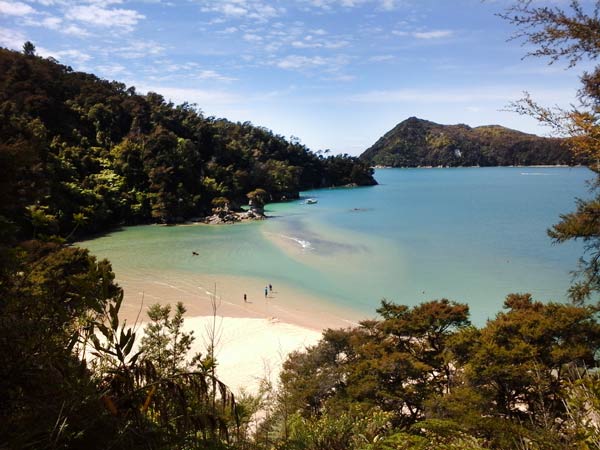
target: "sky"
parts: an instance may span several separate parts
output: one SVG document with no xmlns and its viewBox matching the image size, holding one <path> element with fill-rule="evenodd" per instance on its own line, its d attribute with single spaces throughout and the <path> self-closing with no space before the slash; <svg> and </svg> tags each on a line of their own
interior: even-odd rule
<svg viewBox="0 0 600 450">
<path fill-rule="evenodd" d="M 531 119 L 507 110 L 509 103 L 522 97 L 525 90 L 541 104 L 565 106 L 575 102 L 581 68 L 568 69 L 565 64 L 548 65 L 546 60 L 523 57 L 529 49 L 520 42 L 509 39 L 516 29 L 497 15 L 510 3 L 506 0 L 63 0 L 0 0 L 0 46 L 21 51 L 24 41 L 33 41 L 40 56 L 51 56 L 78 71 L 90 72 L 109 80 L 118 80 L 136 88 L 139 93 L 157 92 L 174 103 L 194 103 L 204 114 L 262 126 L 288 138 L 294 136 L 311 149 L 358 155 L 398 123 L 412 115 L 443 124 L 465 123 L 471 126 L 497 124 L 541 135 L 550 133 Z M 562 6 L 568 2 L 552 0 Z"/>
</svg>

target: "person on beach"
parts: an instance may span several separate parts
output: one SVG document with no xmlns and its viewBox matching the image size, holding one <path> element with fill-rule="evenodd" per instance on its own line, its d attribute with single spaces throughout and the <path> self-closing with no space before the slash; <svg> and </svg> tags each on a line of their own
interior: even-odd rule
<svg viewBox="0 0 600 450">
<path fill-rule="evenodd" d="M 265 292 L 264 290 L 265 296 L 265 298 L 267 298 L 268 292 L 268 287 L 265 287 Z"/>
<path fill-rule="evenodd" d="M 270 284 L 268 285 L 269 289 L 269 292 L 272 292 L 272 285 Z"/>
<path fill-rule="evenodd" d="M 246 303 L 247 301 L 247 295 L 245 292 L 243 295 L 244 302 Z"/>
</svg>

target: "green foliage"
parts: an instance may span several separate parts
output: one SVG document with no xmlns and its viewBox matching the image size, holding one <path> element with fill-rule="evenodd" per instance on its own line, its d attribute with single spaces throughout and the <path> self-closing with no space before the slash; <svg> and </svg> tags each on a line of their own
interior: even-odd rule
<svg viewBox="0 0 600 450">
<path fill-rule="evenodd" d="M 380 443 L 391 426 L 391 414 L 382 411 L 377 408 L 367 409 L 354 405 L 347 411 L 334 414 L 325 413 L 317 417 L 305 418 L 297 414 L 291 417 L 289 425 L 289 437 L 282 448 L 293 449 L 320 450 L 362 450 L 384 448 Z"/>
<path fill-rule="evenodd" d="M 585 161 L 586 158 L 573 156 L 565 142 L 560 139 L 543 138 L 498 126 L 484 126 L 472 128 L 466 125 L 442 125 L 412 117 L 400 123 L 381 138 L 361 155 L 361 159 L 375 165 L 398 167 L 413 167 L 442 166 L 446 167 L 469 166 L 549 165 L 562 164 L 577 164 Z"/>
<path fill-rule="evenodd" d="M 268 199 L 268 193 L 263 189 L 259 188 L 252 191 L 247 194 L 247 198 L 252 203 L 250 204 L 259 207 L 265 206 L 264 205 Z"/>
<path fill-rule="evenodd" d="M 375 184 L 370 167 L 355 158 L 346 156 L 325 158 L 311 152 L 297 141 L 291 142 L 267 130 L 248 123 L 236 123 L 204 116 L 189 104 L 176 106 L 153 93 L 143 96 L 119 83 L 101 80 L 92 75 L 76 73 L 54 61 L 0 49 L 0 214 L 12 221 L 20 228 L 22 236 L 61 234 L 70 238 L 79 233 L 104 231 L 115 225 L 151 222 L 171 223 L 211 213 L 213 198 L 227 197 L 234 208 L 247 202 L 246 194 L 260 187 L 269 193 L 268 200 L 297 198 L 300 190 L 349 184 L 367 185 Z M 24 214 L 26 207 L 34 208 L 33 216 Z M 86 221 L 76 220 L 77 214 L 84 214 Z"/>
<path fill-rule="evenodd" d="M 585 251 L 588 256 L 580 260 L 579 280 L 572 285 L 569 292 L 572 299 L 576 302 L 582 302 L 596 292 L 600 292 L 600 241 L 599 237 L 600 223 L 600 195 L 593 199 L 588 201 L 578 200 L 576 212 L 561 215 L 561 222 L 552 227 L 548 232 L 549 236 L 559 243 L 571 240 L 580 240 L 585 243 Z"/>
<path fill-rule="evenodd" d="M 445 300 L 423 303 L 411 309 L 384 301 L 378 311 L 384 320 L 362 322 L 360 328 L 348 330 L 326 331 L 321 342 L 304 354 L 295 354 L 285 363 L 281 378 L 283 390 L 290 392 L 288 401 L 304 415 L 317 414 L 324 408 L 339 407 L 349 401 L 380 407 L 384 411 L 394 412 L 394 424 L 408 426 L 424 416 L 424 401 L 431 395 L 445 392 L 452 383 L 452 366 L 446 350 L 446 341 L 452 333 L 468 324 L 468 310 L 467 306 Z"/>
<path fill-rule="evenodd" d="M 50 242 L 26 241 L 14 247 L 14 228 L 3 226 L 3 245 L 12 245 L 0 258 L 0 394 L 0 447 L 25 449 L 94 448 L 224 448 L 231 439 L 239 424 L 234 396 L 211 372 L 193 370 L 193 361 L 187 362 L 187 352 L 193 336 L 182 331 L 184 309 L 178 304 L 174 318 L 169 317 L 169 308 L 155 307 L 152 311 L 154 327 L 150 326 L 145 344 L 140 349 L 136 344 L 136 332 L 118 319 L 124 292 L 114 283 L 114 276 L 108 261 L 98 261 L 85 250 Z M 163 347 L 153 339 L 163 334 L 169 338 Z"/>
<path fill-rule="evenodd" d="M 151 361 L 158 374 L 162 376 L 167 377 L 191 370 L 195 364 L 199 364 L 201 368 L 208 369 L 201 364 L 200 354 L 194 357 L 191 364 L 187 360 L 194 339 L 193 332 L 183 332 L 184 315 L 186 310 L 182 303 L 178 302 L 173 316 L 171 319 L 171 306 L 157 304 L 151 305 L 147 313 L 150 321 L 146 326 L 141 341 L 140 350 L 146 359 Z"/>
<path fill-rule="evenodd" d="M 572 425 L 568 432 L 575 434 L 575 440 L 581 443 L 581 448 L 587 450 L 596 450 L 600 449 L 600 376 L 597 372 L 593 373 L 576 374 L 565 383 L 564 389 L 566 394 L 565 403 L 568 416 Z"/>
<path fill-rule="evenodd" d="M 118 301 L 105 312 L 104 319 L 93 323 L 94 327 L 100 331 L 104 338 L 103 342 L 94 335 L 90 335 L 97 359 L 93 365 L 98 384 L 100 399 L 109 413 L 117 419 L 121 433 L 114 441 L 114 445 L 136 448 L 147 446 L 151 448 L 224 448 L 231 439 L 231 431 L 239 427 L 239 417 L 233 393 L 211 373 L 191 371 L 193 364 L 187 364 L 186 358 L 192 339 L 191 333 L 182 332 L 184 308 L 179 302 L 173 318 L 170 318 L 170 308 L 154 305 L 149 312 L 152 323 L 147 326 L 140 350 L 134 352 L 135 332 L 123 325 L 119 325 L 118 311 L 121 303 Z"/>
<path fill-rule="evenodd" d="M 6 448 L 72 448 L 78 446 L 89 448 L 104 448 L 101 437 L 116 432 L 115 425 L 99 406 L 97 388 L 92 375 L 75 351 L 79 340 L 87 334 L 91 322 L 121 296 L 121 290 L 113 283 L 114 277 L 107 261 L 97 262 L 86 250 L 62 247 L 56 244 L 29 241 L 16 248 L 10 266 L 5 268 L 6 276 L 0 284 L 1 303 L 0 308 L 0 395 L 3 400 L 0 404 L 0 446 Z"/>
<path fill-rule="evenodd" d="M 571 420 L 569 416 L 585 403 L 593 406 L 594 390 L 586 389 L 584 397 L 569 381 L 572 369 L 576 367 L 584 373 L 597 366 L 600 346 L 600 330 L 597 307 L 535 302 L 529 294 L 512 294 L 507 297 L 504 311 L 480 329 L 469 325 L 467 305 L 443 300 L 427 302 L 411 308 L 383 300 L 378 312 L 383 319 L 362 322 L 360 328 L 345 330 L 327 330 L 319 343 L 305 352 L 292 354 L 284 365 L 278 397 L 279 411 L 285 410 L 298 431 L 299 441 L 312 443 L 307 448 L 319 448 L 329 445 L 351 448 L 354 430 L 342 420 L 352 408 L 377 409 L 387 414 L 391 426 L 373 448 L 422 449 L 453 448 L 536 449 L 568 449 L 580 444 L 594 431 L 581 413 Z"/>
<path fill-rule="evenodd" d="M 29 41 L 28 41 L 24 43 L 23 48 L 23 54 L 27 56 L 34 56 L 35 54 L 35 49 L 36 51 L 34 44 Z"/>
</svg>

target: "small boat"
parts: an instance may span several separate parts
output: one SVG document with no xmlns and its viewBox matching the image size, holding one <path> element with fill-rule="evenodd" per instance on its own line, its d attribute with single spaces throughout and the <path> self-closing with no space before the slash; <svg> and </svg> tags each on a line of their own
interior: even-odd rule
<svg viewBox="0 0 600 450">
<path fill-rule="evenodd" d="M 310 198 L 305 201 L 306 204 L 316 204 L 317 202 L 317 200 L 313 198 Z"/>
</svg>

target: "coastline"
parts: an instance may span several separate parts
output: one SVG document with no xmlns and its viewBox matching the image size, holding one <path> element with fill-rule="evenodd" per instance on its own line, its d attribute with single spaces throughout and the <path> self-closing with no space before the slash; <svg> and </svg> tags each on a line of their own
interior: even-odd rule
<svg viewBox="0 0 600 450">
<path fill-rule="evenodd" d="M 558 164 L 556 165 L 518 165 L 496 166 L 481 166 L 477 165 L 473 166 L 442 166 L 444 165 L 436 166 L 389 166 L 377 165 L 371 167 L 378 170 L 383 169 L 442 169 L 465 168 L 570 168 L 587 167 L 581 164 L 573 165 L 564 165 Z"/>
<path fill-rule="evenodd" d="M 184 330 L 194 332 L 195 339 L 189 357 L 199 352 L 205 355 L 213 327 L 215 337 L 215 354 L 217 361 L 217 376 L 236 394 L 242 392 L 257 393 L 263 378 L 275 384 L 287 355 L 295 351 L 300 351 L 317 343 L 326 328 L 345 328 L 357 325 L 359 320 L 364 318 L 332 307 L 323 300 L 284 285 L 273 286 L 273 290 L 264 296 L 265 285 L 258 279 L 225 275 L 194 274 L 193 279 L 170 279 L 167 273 L 138 279 L 127 276 L 116 281 L 124 288 L 124 298 L 119 317 L 139 329 L 137 335 L 141 337 L 143 327 L 147 321 L 146 310 L 154 303 L 175 305 L 180 300 L 186 308 Z M 243 299 L 243 293 L 247 293 L 247 303 Z M 213 291 L 216 284 L 216 297 Z"/>
</svg>

